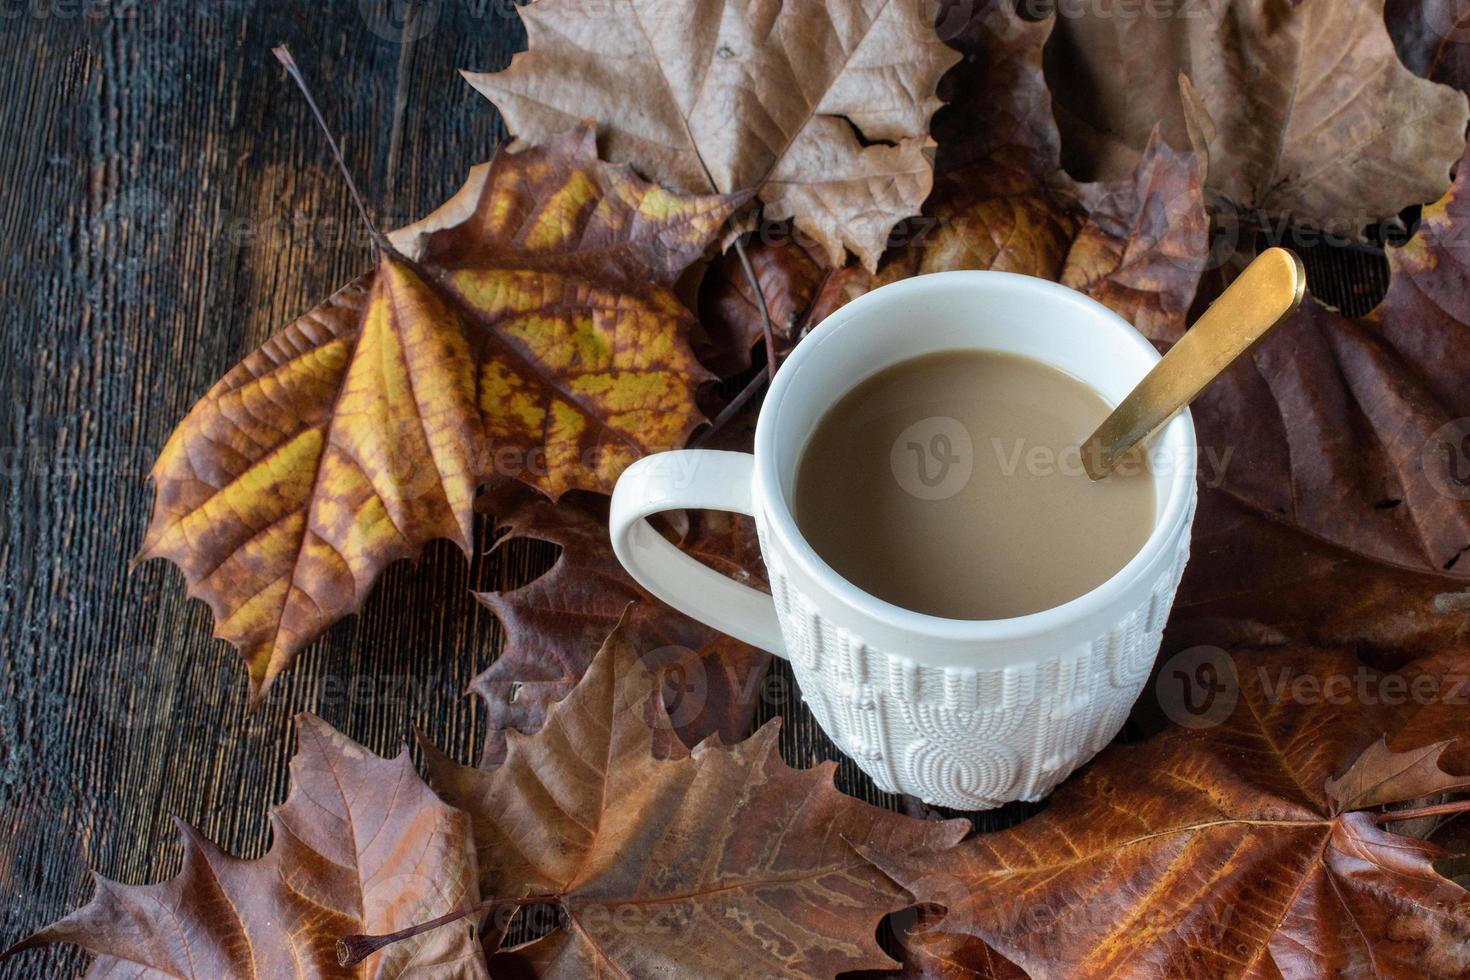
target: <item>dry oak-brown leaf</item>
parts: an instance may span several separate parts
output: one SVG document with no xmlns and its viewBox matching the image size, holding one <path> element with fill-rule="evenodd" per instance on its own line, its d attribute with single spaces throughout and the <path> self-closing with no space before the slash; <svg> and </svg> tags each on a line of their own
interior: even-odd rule
<svg viewBox="0 0 1470 980">
<path fill-rule="evenodd" d="M 981 836 L 942 854 L 882 856 L 873 848 L 864 851 L 922 900 L 949 909 L 935 931 L 978 938 L 1035 977 L 1158 977 L 1463 976 L 1470 968 L 1470 894 L 1434 871 L 1439 847 L 1391 832 L 1372 811 L 1338 812 L 1325 786 L 1379 735 L 1385 716 L 1355 699 L 1321 696 L 1332 677 L 1350 685 L 1361 664 L 1349 654 L 1293 651 L 1273 657 L 1236 658 L 1239 703 L 1219 728 L 1173 728 L 1140 744 L 1114 746 L 1056 792 L 1046 811 L 1007 831 Z M 1417 797 L 1437 781 L 1400 781 L 1389 796 Z M 1302 677 L 1314 678 L 1316 697 L 1297 696 Z"/>
<path fill-rule="evenodd" d="M 1470 789 L 1470 778 L 1449 773 L 1442 768 L 1441 759 L 1451 743 L 1447 740 L 1402 752 L 1391 750 L 1385 737 L 1366 748 L 1343 775 L 1327 780 L 1325 788 L 1334 811 L 1338 813 L 1395 803 L 1433 795 Z"/>
<path fill-rule="evenodd" d="M 430 776 L 443 795 L 470 815 L 478 848 L 482 895 L 556 903 L 565 913 L 565 926 L 505 955 L 546 977 L 653 976 L 829 977 L 841 971 L 892 966 L 873 936 L 882 916 L 911 904 L 908 895 L 858 854 L 856 847 L 902 850 L 953 845 L 968 827 L 967 821 L 927 822 L 879 809 L 836 791 L 831 762 L 806 770 L 789 769 L 777 752 L 778 721 L 772 721 L 746 741 L 727 747 L 711 739 L 690 750 L 675 738 L 656 743 L 669 724 L 658 704 L 656 679 L 643 668 L 624 626 L 613 631 L 574 692 L 552 708 L 536 735 L 511 734 L 506 762 L 492 770 L 466 768 L 427 749 Z"/>
<path fill-rule="evenodd" d="M 1060 118 L 1067 169 L 1081 179 L 1117 180 L 1131 173 L 1156 126 L 1175 147 L 1202 140 L 1208 148 L 1208 190 L 1236 208 L 1292 218 L 1301 223 L 1351 236 L 1409 206 L 1440 198 L 1463 148 L 1470 109 L 1463 94 L 1414 76 L 1399 60 L 1383 20 L 1383 0 L 1172 0 L 1141 5 L 1127 0 L 1102 0 L 1061 19 L 1047 51 L 1048 74 Z"/>
<path fill-rule="evenodd" d="M 894 223 L 918 211 L 932 184 L 930 117 L 939 103 L 934 93 L 940 76 L 959 56 L 940 42 L 932 23 L 933 5 L 902 0 L 854 0 L 835 4 L 814 0 L 773 4 L 757 0 L 712 4 L 650 0 L 541 0 L 519 8 L 530 45 L 501 73 L 465 73 L 471 84 L 496 104 L 515 136 L 535 141 L 588 117 L 598 125 L 599 146 L 611 161 L 631 164 L 651 178 L 688 192 L 756 191 L 770 220 L 794 218 L 796 225 L 822 245 L 831 264 L 840 265 L 848 248 L 872 269 Z"/>
<path fill-rule="evenodd" d="M 573 488 L 608 492 L 622 468 L 642 454 L 681 446 L 701 419 L 694 388 L 707 378 L 686 343 L 693 320 L 670 289 L 677 275 L 715 239 L 742 197 L 680 197 L 597 160 L 592 133 L 584 128 L 475 168 L 463 189 L 436 214 L 394 236 L 402 255 L 384 251 L 375 271 L 357 280 L 272 338 L 212 387 L 173 433 L 152 472 L 158 495 L 141 557 L 167 557 L 183 570 L 191 594 L 212 606 L 218 635 L 241 649 L 256 698 L 308 642 L 359 606 L 382 568 L 439 537 L 470 547 L 475 489 L 495 475 L 513 476 L 554 498 Z"/>
<path fill-rule="evenodd" d="M 496 547 L 518 537 L 555 543 L 562 551 L 551 570 L 530 583 L 508 591 L 478 595 L 503 624 L 506 641 L 495 661 L 471 683 L 472 689 L 484 699 L 489 717 L 480 766 L 499 765 L 505 757 L 507 729 L 530 733 L 540 729 L 551 706 L 567 697 L 586 671 L 600 643 L 621 619 L 627 640 L 639 651 L 645 668 L 666 671 L 665 702 L 679 734 L 690 746 L 715 733 L 730 744 L 747 734 L 770 655 L 670 609 L 635 583 L 614 555 L 608 536 L 605 505 L 601 500 L 572 494 L 555 503 L 507 481 L 481 497 L 480 507 L 492 513 L 503 535 Z M 754 528 L 749 519 L 723 511 L 692 512 L 680 546 L 703 562 L 752 586 L 767 586 Z"/>
<path fill-rule="evenodd" d="M 392 931 L 475 904 L 478 898 L 474 847 L 467 815 L 441 802 L 415 772 L 406 749 L 393 760 L 381 759 L 311 715 L 300 715 L 290 795 L 271 815 L 273 846 L 261 859 L 247 861 L 228 856 L 181 821 L 184 867 L 174 879 L 154 885 L 125 885 L 96 876 L 96 894 L 86 906 L 19 943 L 4 955 L 54 942 L 76 943 L 97 955 L 88 977 L 217 980 L 232 978 L 379 980 L 401 977 L 467 980 L 489 977 L 472 923 L 466 922 L 400 943 L 351 968 L 338 965 L 336 942 L 343 933 Z"/>
</svg>

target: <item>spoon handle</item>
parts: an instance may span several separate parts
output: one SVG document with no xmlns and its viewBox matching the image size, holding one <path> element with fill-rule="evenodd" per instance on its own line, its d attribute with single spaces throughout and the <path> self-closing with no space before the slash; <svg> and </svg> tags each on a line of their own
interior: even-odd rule
<svg viewBox="0 0 1470 980">
<path fill-rule="evenodd" d="M 1196 398 L 1205 387 L 1298 307 L 1305 295 L 1306 274 L 1298 255 L 1279 247 L 1269 249 L 1256 258 L 1100 425 L 1082 447 L 1083 465 L 1091 480 L 1103 479 L 1124 455 Z"/>
</svg>

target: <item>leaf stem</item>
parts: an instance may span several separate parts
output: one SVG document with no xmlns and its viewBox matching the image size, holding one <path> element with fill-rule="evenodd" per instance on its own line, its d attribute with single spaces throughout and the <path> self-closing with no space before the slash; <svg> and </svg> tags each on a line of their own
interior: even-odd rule
<svg viewBox="0 0 1470 980">
<path fill-rule="evenodd" d="M 302 73 L 285 44 L 272 48 L 272 52 L 285 68 L 288 74 L 300 89 L 328 143 L 347 185 L 360 216 L 368 230 L 375 248 L 389 252 L 393 251 L 370 217 L 358 188 L 341 152 L 339 145 L 320 110 Z"/>
<path fill-rule="evenodd" d="M 746 404 L 767 382 L 771 374 L 771 368 L 768 362 L 719 413 L 708 428 L 690 443 L 691 448 L 697 448 L 705 444 L 738 414 Z"/>
<path fill-rule="evenodd" d="M 1470 812 L 1470 799 L 1456 801 L 1417 808 L 1384 812 L 1375 816 L 1375 822 L 1380 825 L 1387 823 L 1404 821 L 1427 817 L 1466 812 Z"/>
<path fill-rule="evenodd" d="M 471 907 L 446 914 L 436 918 L 389 934 L 379 935 L 352 934 L 339 939 L 336 946 L 339 964 L 343 966 L 353 966 L 384 947 L 435 929 L 471 915 L 501 907 L 532 905 L 560 901 L 555 895 L 534 895 L 513 899 L 505 898 L 488 900 Z"/>
<path fill-rule="evenodd" d="M 746 252 L 742 240 L 743 236 L 736 236 L 734 243 L 734 247 L 746 277 L 754 293 L 759 314 L 766 347 L 767 373 L 773 379 L 778 367 L 778 355 L 775 342 L 774 329 L 770 319 L 766 300 L 761 286 Z"/>
</svg>

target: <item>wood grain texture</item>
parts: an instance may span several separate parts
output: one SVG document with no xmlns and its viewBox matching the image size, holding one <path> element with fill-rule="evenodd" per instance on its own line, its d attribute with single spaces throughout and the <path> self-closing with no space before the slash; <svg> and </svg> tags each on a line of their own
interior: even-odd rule
<svg viewBox="0 0 1470 980">
<path fill-rule="evenodd" d="M 176 873 L 182 856 L 169 817 L 176 813 L 233 854 L 256 858 L 268 847 L 266 809 L 285 798 L 293 713 L 309 709 L 377 753 L 391 755 L 417 725 L 454 757 L 469 762 L 481 743 L 484 707 L 462 692 L 499 650 L 500 629 L 469 592 L 516 587 L 550 567 L 555 549 L 526 540 L 489 554 L 490 522 L 481 519 L 471 565 L 447 542 L 432 546 L 418 565 L 392 565 L 362 611 L 313 644 L 255 712 L 247 711 L 245 670 L 234 651 L 211 637 L 207 608 L 185 600 L 181 575 L 161 561 L 128 569 L 145 529 L 151 497 L 143 477 L 166 436 L 204 390 L 271 333 L 370 265 L 368 244 L 319 133 L 268 49 L 285 41 L 311 80 L 381 226 L 413 221 L 446 198 L 505 133 L 492 107 L 458 78 L 454 69 L 500 70 L 525 40 L 509 0 L 429 0 L 404 30 L 373 14 L 376 0 L 135 2 L 102 4 L 12 4 L 0 12 L 0 234 L 0 611 L 0 943 L 8 944 L 89 899 L 88 866 L 124 882 L 160 881 Z M 895 809 L 819 732 L 783 666 L 770 675 L 757 721 L 782 714 L 781 753 L 796 767 L 835 757 L 845 791 Z M 1369 259 L 1334 254 L 1318 293 L 1341 304 L 1381 285 Z M 87 961 L 80 951 L 60 946 L 0 965 L 0 978 L 79 975 Z M 977 817 L 981 828 L 1004 827 L 1037 808 L 1023 805 Z"/>
</svg>

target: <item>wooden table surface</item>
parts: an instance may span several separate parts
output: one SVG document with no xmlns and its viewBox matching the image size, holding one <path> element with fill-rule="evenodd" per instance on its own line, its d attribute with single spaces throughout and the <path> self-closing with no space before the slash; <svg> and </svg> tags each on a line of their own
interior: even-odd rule
<svg viewBox="0 0 1470 980">
<path fill-rule="evenodd" d="M 234 854 L 254 858 L 268 847 L 267 809 L 285 797 L 295 712 L 311 710 L 378 753 L 394 754 L 416 725 L 461 761 L 475 758 L 484 712 L 465 687 L 496 656 L 501 630 L 470 591 L 515 587 L 550 567 L 555 550 L 523 541 L 490 554 L 491 528 L 482 521 L 473 562 L 440 542 L 417 564 L 388 568 L 360 615 L 338 624 L 275 685 L 262 709 L 247 711 L 245 675 L 235 651 L 212 637 L 207 607 L 185 599 L 181 575 L 163 561 L 129 568 L 151 510 L 145 473 L 170 430 L 211 383 L 277 329 L 369 264 L 368 242 L 308 110 L 269 51 L 286 41 L 311 81 L 380 226 L 397 226 L 425 213 L 456 189 L 469 165 L 486 159 L 504 132 L 494 108 L 459 79 L 455 68 L 501 69 L 525 42 L 511 0 L 431 0 L 408 22 L 384 15 L 378 0 L 135 2 L 131 0 L 24 0 L 0 8 L 0 256 L 0 395 L 0 896 L 0 942 L 7 945 L 90 898 L 89 868 L 128 883 L 156 882 L 176 873 L 182 853 L 170 817 L 177 815 Z M 786 717 L 782 751 L 795 766 L 841 756 L 824 739 L 779 667 L 759 715 Z M 1310 257 L 1315 290 L 1359 313 L 1382 287 L 1382 263 L 1329 252 Z M 0 978 L 79 975 L 88 956 L 67 946 L 0 964 Z M 847 761 L 840 782 L 851 793 L 893 807 Z M 982 829 L 1009 823 L 1030 811 L 1018 806 L 978 818 Z"/>
</svg>

